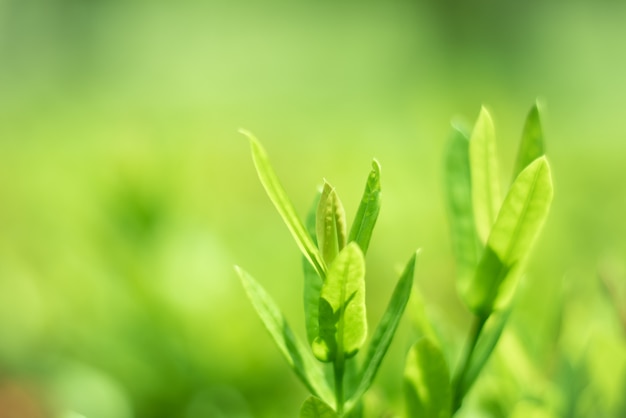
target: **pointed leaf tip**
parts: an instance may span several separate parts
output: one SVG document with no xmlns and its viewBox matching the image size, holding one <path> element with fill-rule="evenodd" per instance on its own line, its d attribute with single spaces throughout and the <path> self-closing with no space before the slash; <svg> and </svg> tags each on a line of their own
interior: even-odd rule
<svg viewBox="0 0 626 418">
<path fill-rule="evenodd" d="M 372 161 L 372 168 L 375 172 L 379 174 L 381 169 L 380 162 L 375 158 L 373 158 Z"/>
<path fill-rule="evenodd" d="M 472 199 L 476 228 L 479 237 L 484 244 L 487 240 L 489 233 L 498 213 L 501 203 L 499 170 L 497 159 L 495 131 L 493 121 L 487 109 L 483 106 L 476 122 L 470 138 L 469 149 Z"/>
<path fill-rule="evenodd" d="M 253 139 L 254 137 L 254 135 L 249 131 L 243 128 L 239 128 L 237 132 L 245 136 L 249 139 Z"/>
<path fill-rule="evenodd" d="M 293 205 L 286 193 L 276 174 L 262 145 L 253 135 L 249 135 L 251 150 L 254 163 L 256 168 L 257 174 L 268 196 L 285 223 L 296 243 L 307 259 L 321 277 L 325 277 L 326 266 L 317 247 L 313 242 L 304 225 L 299 218 Z"/>
<path fill-rule="evenodd" d="M 539 157 L 545 154 L 545 137 L 542 125 L 542 112 L 537 102 L 530 110 L 527 115 L 524 126 L 523 131 L 518 150 L 513 172 L 512 181 L 531 163 Z"/>
<path fill-rule="evenodd" d="M 334 187 L 325 180 L 324 187 L 319 202 L 316 215 L 316 231 L 317 243 L 323 259 L 328 266 L 332 262 L 337 254 L 345 247 L 346 241 L 346 226 L 345 211 L 341 201 L 338 196 Z"/>
<path fill-rule="evenodd" d="M 355 241 L 359 246 L 365 255 L 368 249 L 372 234 L 380 211 L 381 201 L 381 189 L 380 174 L 381 168 L 379 162 L 375 159 L 372 160 L 372 168 L 367 178 L 363 194 L 349 234 L 348 241 L 350 242 Z"/>
</svg>

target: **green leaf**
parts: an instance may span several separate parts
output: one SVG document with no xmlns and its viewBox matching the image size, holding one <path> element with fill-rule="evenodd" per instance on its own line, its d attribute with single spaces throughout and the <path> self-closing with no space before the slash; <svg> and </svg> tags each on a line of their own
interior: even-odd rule
<svg viewBox="0 0 626 418">
<path fill-rule="evenodd" d="M 372 163 L 372 169 L 368 177 L 364 192 L 355 218 L 351 228 L 348 241 L 353 241 L 357 243 L 365 255 L 367 252 L 371 237 L 380 211 L 381 203 L 380 165 L 375 158 Z"/>
<path fill-rule="evenodd" d="M 325 182 L 317 210 L 317 217 L 316 230 L 319 249 L 326 264 L 330 265 L 341 249 L 345 248 L 346 242 L 346 226 L 345 211 L 341 202 L 335 190 L 329 183 Z"/>
<path fill-rule="evenodd" d="M 481 333 L 476 346 L 467 371 L 464 376 L 459 388 L 461 392 L 460 394 L 461 398 L 467 393 L 479 375 L 498 342 L 512 310 L 512 304 L 505 309 L 499 312 L 494 312 L 487 320 Z"/>
<path fill-rule="evenodd" d="M 419 288 L 414 287 L 409 300 L 407 308 L 412 327 L 416 336 L 419 337 L 427 338 L 437 345 L 441 346 L 440 332 L 434 325 L 427 314 L 423 295 Z"/>
<path fill-rule="evenodd" d="M 515 287 L 518 274 L 548 214 L 553 195 L 553 189 L 549 165 L 545 157 L 540 157 L 523 170 L 512 185 L 503 204 L 488 240 L 487 246 L 477 267 L 475 276 L 463 294 L 470 309 L 479 316 L 486 316 L 495 309 L 505 306 Z"/>
<path fill-rule="evenodd" d="M 439 348 L 428 339 L 422 338 L 414 345 L 408 353 L 404 375 L 404 382 L 407 411 L 407 416 L 425 418 L 449 418 L 451 414 L 451 391 L 449 371 L 443 355 Z"/>
<path fill-rule="evenodd" d="M 532 162 L 545 154 L 544 135 L 541 122 L 539 105 L 537 102 L 531 109 L 526 120 L 514 168 L 513 176 L 513 180 Z"/>
<path fill-rule="evenodd" d="M 304 226 L 298 217 L 294 208 L 278 179 L 270 163 L 266 152 L 258 140 L 250 133 L 244 130 L 239 131 L 248 137 L 250 144 L 254 163 L 260 180 L 272 202 L 290 231 L 300 249 L 310 263 L 321 277 L 325 276 L 326 267 L 316 246 L 307 232 Z"/>
<path fill-rule="evenodd" d="M 320 399 L 315 397 L 311 396 L 304 402 L 301 408 L 300 413 L 300 418 L 339 418 L 335 411 L 328 405 Z"/>
<path fill-rule="evenodd" d="M 298 339 L 292 331 L 286 320 L 275 303 L 266 291 L 244 270 L 237 266 L 235 268 L 250 301 L 284 357 L 299 378 L 312 393 L 325 400 L 332 400 L 334 395 L 330 389 L 318 364 L 310 352 Z"/>
<path fill-rule="evenodd" d="M 373 381 L 396 331 L 411 294 L 415 268 L 418 251 L 409 260 L 394 290 L 393 294 L 385 312 L 379 324 L 376 329 L 369 345 L 358 387 L 353 394 L 351 394 L 345 410 L 348 410 L 358 401 L 369 388 Z"/>
<path fill-rule="evenodd" d="M 481 250 L 475 227 L 472 200 L 471 175 L 469 157 L 469 141 L 466 135 L 459 129 L 455 127 L 449 141 L 445 165 L 447 201 L 449 222 L 451 227 L 451 239 L 457 267 L 457 275 L 459 288 L 467 287 L 467 281 L 471 279 L 478 261 L 479 254 Z"/>
<path fill-rule="evenodd" d="M 487 240 L 489 233 L 498 213 L 501 201 L 499 172 L 498 168 L 494 126 L 490 115 L 487 110 L 483 107 L 472 132 L 469 147 L 473 208 L 477 233 L 483 243 Z"/>
<path fill-rule="evenodd" d="M 367 328 L 365 301 L 365 264 L 363 254 L 356 243 L 350 243 L 339 253 L 329 268 L 327 276 L 322 287 L 319 309 L 319 337 L 313 342 L 313 352 L 319 360 L 327 362 L 333 361 L 339 357 L 348 358 L 356 354 L 366 338 Z"/>
<path fill-rule="evenodd" d="M 319 311 L 319 302 L 323 281 L 308 261 L 303 255 L 303 260 L 304 290 L 303 295 L 306 331 L 309 344 L 311 344 L 319 333 L 319 321 L 318 317 Z M 321 196 L 321 191 L 317 193 L 306 219 L 306 228 L 311 237 L 313 242 L 317 244 L 316 229 L 316 214 Z"/>
</svg>

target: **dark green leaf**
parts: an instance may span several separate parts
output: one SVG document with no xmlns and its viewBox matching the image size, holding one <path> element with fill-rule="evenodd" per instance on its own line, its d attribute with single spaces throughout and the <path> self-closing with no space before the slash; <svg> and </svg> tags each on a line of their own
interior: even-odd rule
<svg viewBox="0 0 626 418">
<path fill-rule="evenodd" d="M 513 176 L 513 180 L 532 162 L 545 154 L 544 137 L 541 121 L 540 110 L 537 102 L 531 109 L 527 117 L 524 128 L 516 160 Z"/>
<path fill-rule="evenodd" d="M 350 410 L 353 405 L 358 401 L 369 388 L 373 381 L 396 331 L 411 294 L 415 267 L 418 251 L 411 258 L 407 264 L 394 290 L 393 294 L 386 310 L 370 342 L 365 360 L 363 364 L 364 369 L 361 375 L 360 382 L 355 392 L 351 394 L 345 410 Z"/>
<path fill-rule="evenodd" d="M 449 418 L 451 414 L 451 392 L 450 379 L 448 367 L 441 351 L 437 346 L 427 339 L 423 338 L 418 341 L 411 349 L 408 354 L 404 374 L 404 382 L 407 410 L 407 416 L 423 418 Z"/>
<path fill-rule="evenodd" d="M 512 304 L 502 311 L 493 313 L 487 321 L 480 335 L 468 369 L 460 386 L 461 398 L 467 393 L 479 375 L 494 349 L 501 335 L 512 310 Z"/>
<path fill-rule="evenodd" d="M 356 215 L 351 228 L 348 241 L 356 241 L 365 255 L 368 249 L 371 237 L 380 211 L 381 201 L 380 165 L 375 158 L 372 163 L 372 169 L 368 177 L 364 192 Z"/>
<path fill-rule="evenodd" d="M 339 357 L 348 358 L 356 354 L 366 338 L 367 332 L 367 325 L 365 305 L 365 264 L 362 252 L 356 243 L 350 243 L 339 253 L 329 268 L 327 276 L 322 287 L 319 309 L 319 337 L 313 342 L 313 352 L 319 360 L 328 362 L 333 361 Z"/>
<path fill-rule="evenodd" d="M 449 141 L 447 156 L 445 164 L 447 201 L 449 222 L 451 227 L 451 239 L 457 267 L 457 275 L 459 288 L 466 288 L 468 280 L 472 278 L 478 259 L 481 250 L 475 227 L 472 202 L 471 177 L 469 158 L 469 140 L 461 130 L 455 128 Z"/>
<path fill-rule="evenodd" d="M 549 164 L 545 157 L 540 157 L 523 170 L 512 185 L 503 204 L 488 240 L 487 247 L 478 265 L 474 279 L 469 283 L 469 287 L 462 294 L 471 310 L 479 316 L 487 316 L 495 307 L 500 308 L 506 305 L 512 294 L 518 274 L 547 216 L 553 196 L 553 190 Z"/>
<path fill-rule="evenodd" d="M 312 393 L 327 401 L 333 399 L 333 395 L 318 364 L 310 352 L 295 336 L 284 317 L 275 303 L 266 291 L 243 269 L 235 267 L 250 301 L 284 357 L 299 378 Z"/>
<path fill-rule="evenodd" d="M 307 232 L 304 226 L 298 217 L 292 204 L 279 181 L 270 163 L 266 152 L 258 140 L 250 133 L 244 130 L 239 131 L 248 137 L 250 144 L 254 163 L 260 180 L 272 202 L 290 231 L 300 249 L 310 263 L 321 277 L 325 276 L 326 267 L 316 246 Z"/>
<path fill-rule="evenodd" d="M 341 202 L 335 190 L 329 183 L 325 182 L 317 210 L 316 234 L 319 248 L 326 264 L 330 265 L 341 249 L 345 248 L 346 242 L 346 228 L 345 211 Z"/>
<path fill-rule="evenodd" d="M 493 224 L 497 216 L 501 201 L 500 186 L 500 180 L 497 160 L 495 132 L 492 119 L 487 110 L 483 106 L 472 132 L 469 147 L 473 208 L 477 233 L 482 242 L 486 242 Z"/>
<path fill-rule="evenodd" d="M 335 411 L 327 404 L 320 399 L 315 397 L 311 396 L 304 402 L 301 408 L 300 413 L 300 418 L 339 418 Z"/>
</svg>

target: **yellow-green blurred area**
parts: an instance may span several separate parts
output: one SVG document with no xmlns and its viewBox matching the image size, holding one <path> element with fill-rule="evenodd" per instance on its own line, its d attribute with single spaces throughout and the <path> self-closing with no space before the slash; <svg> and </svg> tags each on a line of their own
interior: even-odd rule
<svg viewBox="0 0 626 418">
<path fill-rule="evenodd" d="M 462 409 L 462 416 L 617 417 L 626 414 L 626 328 L 620 317 L 626 308 L 626 3 L 618 1 L 310 1 L 228 2 L 143 0 L 0 0 L 0 417 L 107 418 L 294 417 L 307 394 L 279 354 L 246 298 L 232 266 L 241 264 L 272 294 L 299 335 L 303 337 L 301 255 L 257 180 L 242 126 L 260 138 L 299 214 L 304 217 L 323 177 L 335 185 L 352 221 L 373 156 L 382 164 L 383 207 L 367 258 L 367 296 L 370 330 L 378 323 L 403 264 L 417 247 L 423 248 L 415 278 L 427 313 L 445 341 L 449 365 L 454 368 L 471 318 L 458 299 L 443 194 L 443 159 L 452 117 L 461 116 L 471 125 L 483 103 L 491 110 L 496 124 L 503 182 L 508 182 L 525 115 L 538 96 L 544 101 L 548 157 L 554 174 L 555 198 L 551 214 L 531 259 L 511 321 L 494 356 Z M 412 304 L 366 402 L 373 417 L 402 413 L 402 369 L 407 348 L 417 337 L 418 302 Z"/>
</svg>

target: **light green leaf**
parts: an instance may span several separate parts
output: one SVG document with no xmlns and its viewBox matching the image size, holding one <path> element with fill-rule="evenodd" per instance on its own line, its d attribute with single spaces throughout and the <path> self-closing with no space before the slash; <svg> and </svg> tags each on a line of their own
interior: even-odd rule
<svg viewBox="0 0 626 418">
<path fill-rule="evenodd" d="M 359 246 L 365 255 L 368 249 L 371 237 L 380 211 L 381 203 L 380 165 L 375 158 L 372 163 L 372 169 L 368 177 L 364 192 L 355 218 L 351 228 L 348 241 L 355 241 Z"/>
<path fill-rule="evenodd" d="M 467 137 L 462 131 L 455 127 L 449 141 L 448 150 L 445 163 L 446 186 L 449 221 L 451 228 L 451 239 L 457 267 L 457 276 L 459 288 L 467 287 L 467 281 L 471 279 L 475 269 L 481 249 L 475 228 L 472 201 L 471 175 L 469 157 L 469 141 Z"/>
<path fill-rule="evenodd" d="M 516 160 L 513 176 L 513 180 L 532 162 L 545 154 L 544 135 L 541 122 L 541 118 L 539 106 L 537 102 L 531 109 L 526 120 Z"/>
<path fill-rule="evenodd" d="M 329 266 L 342 248 L 346 246 L 346 226 L 345 211 L 341 202 L 335 190 L 329 183 L 325 182 L 317 210 L 317 218 L 316 229 L 318 245 L 325 263 Z"/>
<path fill-rule="evenodd" d="M 495 307 L 500 308 L 506 305 L 515 287 L 517 276 L 548 214 L 553 195 L 553 189 L 549 165 L 545 157 L 540 157 L 523 170 L 512 185 L 503 204 L 488 240 L 487 246 L 477 267 L 476 274 L 466 291 L 462 292 L 470 309 L 479 316 L 487 316 Z"/>
<path fill-rule="evenodd" d="M 328 385 L 318 364 L 310 352 L 299 340 L 292 331 L 286 320 L 273 300 L 261 286 L 244 270 L 237 266 L 235 268 L 250 301 L 284 357 L 299 378 L 312 393 L 325 400 L 332 400 L 334 396 Z"/>
<path fill-rule="evenodd" d="M 489 233 L 498 213 L 501 201 L 499 172 L 497 160 L 495 132 L 493 122 L 487 110 L 483 106 L 472 132 L 469 147 L 473 208 L 477 233 L 483 244 L 487 240 Z"/>
<path fill-rule="evenodd" d="M 418 251 L 409 260 L 394 290 L 393 294 L 385 312 L 379 324 L 376 329 L 369 345 L 366 357 L 363 364 L 363 371 L 360 378 L 360 382 L 354 393 L 350 395 L 346 410 L 350 409 L 370 387 L 373 381 L 396 331 L 411 294 L 415 268 Z"/>
<path fill-rule="evenodd" d="M 270 163 L 266 152 L 259 141 L 250 133 L 244 130 L 239 131 L 248 137 L 250 144 L 254 163 L 260 180 L 272 202 L 290 231 L 300 249 L 310 263 L 321 277 L 325 276 L 326 267 L 316 246 L 307 232 L 304 226 L 298 217 L 294 208 L 278 179 Z"/>
<path fill-rule="evenodd" d="M 312 396 L 308 398 L 303 404 L 300 411 L 300 418 L 339 418 L 335 411 L 328 405 L 320 399 Z"/>
<path fill-rule="evenodd" d="M 346 359 L 355 355 L 365 340 L 367 333 L 367 327 L 365 303 L 365 263 L 362 251 L 356 243 L 350 243 L 339 253 L 329 268 L 327 276 L 322 287 L 319 309 L 319 337 L 313 342 L 313 352 L 319 360 L 329 362 L 341 357 Z"/>
<path fill-rule="evenodd" d="M 303 260 L 304 290 L 303 295 L 306 331 L 309 344 L 312 344 L 313 340 L 319 335 L 319 321 L 318 317 L 319 311 L 319 301 L 323 280 L 317 273 L 307 259 L 303 255 Z M 311 237 L 313 242 L 317 244 L 316 229 L 316 216 L 317 210 L 321 196 L 321 191 L 317 193 L 306 219 L 306 228 Z"/>
<path fill-rule="evenodd" d="M 404 375 L 404 382 L 407 411 L 407 416 L 423 418 L 449 418 L 451 414 L 451 391 L 449 371 L 443 355 L 439 348 L 428 339 L 422 338 L 414 345 L 408 353 Z"/>
</svg>

